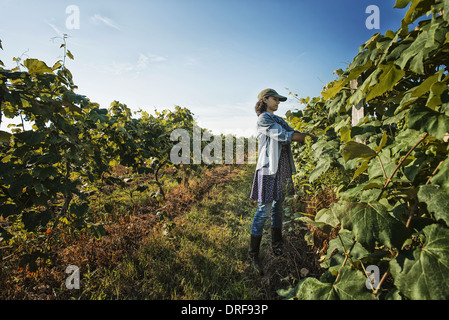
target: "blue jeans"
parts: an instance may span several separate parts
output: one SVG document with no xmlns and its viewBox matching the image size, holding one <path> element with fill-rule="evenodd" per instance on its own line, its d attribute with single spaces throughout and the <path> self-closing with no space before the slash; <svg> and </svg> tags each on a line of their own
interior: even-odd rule
<svg viewBox="0 0 449 320">
<path fill-rule="evenodd" d="M 283 219 L 283 199 L 276 201 L 275 199 L 273 202 L 263 203 L 259 202 L 253 221 L 251 229 L 251 234 L 254 236 L 262 236 L 264 226 L 266 221 L 271 214 L 271 228 L 281 228 Z"/>
</svg>

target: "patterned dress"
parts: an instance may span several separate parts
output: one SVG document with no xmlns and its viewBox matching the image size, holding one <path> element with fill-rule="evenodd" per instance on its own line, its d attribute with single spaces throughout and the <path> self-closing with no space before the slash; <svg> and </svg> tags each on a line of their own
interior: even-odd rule
<svg viewBox="0 0 449 320">
<path fill-rule="evenodd" d="M 282 149 L 279 161 L 278 168 L 276 175 L 263 175 L 260 169 L 255 172 L 250 198 L 259 202 L 264 203 L 282 200 L 287 195 L 294 195 L 294 186 L 292 178 L 292 172 L 290 164 L 290 160 L 288 155 L 287 146 L 282 146 Z"/>
</svg>

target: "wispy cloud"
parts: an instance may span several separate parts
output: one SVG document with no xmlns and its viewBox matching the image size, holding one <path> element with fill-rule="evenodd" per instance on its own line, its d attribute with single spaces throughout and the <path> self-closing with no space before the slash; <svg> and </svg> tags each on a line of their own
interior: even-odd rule
<svg viewBox="0 0 449 320">
<path fill-rule="evenodd" d="M 148 54 L 148 59 L 149 57 L 150 62 L 162 62 L 168 60 L 165 57 L 153 54 Z"/>
<path fill-rule="evenodd" d="M 189 57 L 185 57 L 183 65 L 186 66 L 195 66 L 199 65 L 199 60 L 196 58 L 188 56 Z"/>
<path fill-rule="evenodd" d="M 118 75 L 120 75 L 126 73 L 135 71 L 135 66 L 132 64 L 127 62 L 123 63 L 121 63 L 114 61 L 113 60 L 112 65 L 106 67 L 106 70 L 111 73 Z"/>
<path fill-rule="evenodd" d="M 47 22 L 45 23 L 52 28 L 58 35 L 58 36 L 62 37 L 64 33 L 55 25 L 53 23 Z"/>
<path fill-rule="evenodd" d="M 107 17 L 103 16 L 99 14 L 96 14 L 90 18 L 90 21 L 94 24 L 103 24 L 109 27 L 117 30 L 121 30 L 119 26 L 111 19 Z"/>
<path fill-rule="evenodd" d="M 150 58 L 143 54 L 140 54 L 138 59 L 137 66 L 139 68 L 143 69 L 147 67 L 149 59 Z"/>
<path fill-rule="evenodd" d="M 137 67 L 140 69 L 144 69 L 147 68 L 150 63 L 156 63 L 163 62 L 167 60 L 165 57 L 154 54 L 142 54 L 142 52 L 139 56 L 137 63 Z"/>
<path fill-rule="evenodd" d="M 137 61 L 131 62 L 120 62 L 114 61 L 109 65 L 103 67 L 103 70 L 107 72 L 107 73 L 111 73 L 116 75 L 120 75 L 128 73 L 132 73 L 139 74 L 143 70 L 149 67 L 153 63 L 159 63 L 168 60 L 164 57 L 159 55 L 153 54 L 145 54 L 141 53 L 138 57 Z"/>
</svg>

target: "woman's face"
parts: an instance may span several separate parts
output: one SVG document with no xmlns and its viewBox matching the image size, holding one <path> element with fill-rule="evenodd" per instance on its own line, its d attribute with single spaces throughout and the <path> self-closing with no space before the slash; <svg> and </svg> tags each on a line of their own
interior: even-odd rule
<svg viewBox="0 0 449 320">
<path fill-rule="evenodd" d="M 280 102 L 279 99 L 280 98 L 270 97 L 272 96 L 264 98 L 264 100 L 267 106 L 267 111 L 271 113 L 278 110 L 278 106 Z"/>
</svg>

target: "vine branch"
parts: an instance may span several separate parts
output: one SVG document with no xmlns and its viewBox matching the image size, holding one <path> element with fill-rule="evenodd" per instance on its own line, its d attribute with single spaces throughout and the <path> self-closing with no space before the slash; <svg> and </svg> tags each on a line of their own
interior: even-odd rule
<svg viewBox="0 0 449 320">
<path fill-rule="evenodd" d="M 377 159 L 378 159 L 381 166 L 382 171 L 385 179 L 387 180 L 387 175 L 385 170 L 383 164 L 379 155 L 377 155 Z"/>
<path fill-rule="evenodd" d="M 426 185 L 430 184 L 431 180 L 435 174 L 436 174 L 440 167 L 443 163 L 445 161 L 441 161 L 427 181 Z"/>
<path fill-rule="evenodd" d="M 385 184 L 382 190 L 377 199 L 378 202 L 391 181 L 393 177 L 408 157 L 421 142 L 427 138 L 429 134 L 427 133 L 425 133 L 423 137 L 415 144 L 401 160 L 388 179 Z"/>
<path fill-rule="evenodd" d="M 353 243 L 349 251 L 344 253 L 345 257 L 344 261 L 341 268 L 343 268 L 345 265 L 349 257 L 351 252 L 355 245 L 357 241 L 353 241 Z M 339 278 L 340 278 L 341 272 L 339 272 L 335 281 L 335 283 L 338 282 Z M 345 251 L 344 245 L 340 237 L 340 241 L 342 242 L 342 244 Z"/>
<path fill-rule="evenodd" d="M 377 295 L 378 292 L 382 284 L 386 278 L 389 273 L 389 270 L 387 270 L 382 277 L 379 283 L 373 293 L 375 294 L 373 295 Z"/>
</svg>

